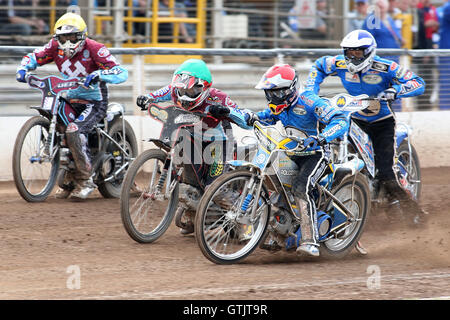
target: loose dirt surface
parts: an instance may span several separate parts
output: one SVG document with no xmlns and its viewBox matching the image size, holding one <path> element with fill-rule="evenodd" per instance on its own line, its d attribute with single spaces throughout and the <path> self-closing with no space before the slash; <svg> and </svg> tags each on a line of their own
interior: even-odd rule
<svg viewBox="0 0 450 320">
<path fill-rule="evenodd" d="M 372 215 L 361 241 L 370 253 L 364 257 L 354 251 L 343 260 L 329 260 L 297 257 L 294 253 L 283 252 L 271 253 L 258 249 L 242 263 L 229 266 L 214 265 L 202 255 L 193 236 L 181 236 L 174 224 L 163 237 L 153 244 L 138 244 L 129 237 L 121 223 L 118 199 L 103 199 L 97 191 L 86 202 L 75 202 L 50 198 L 44 203 L 27 203 L 19 196 L 12 182 L 0 182 L 0 299 L 191 299 L 196 300 L 259 299 L 399 299 L 450 298 L 450 167 L 421 169 L 423 177 L 422 206 L 430 213 L 426 227 L 415 229 L 401 225 L 391 225 L 383 212 Z"/>
</svg>

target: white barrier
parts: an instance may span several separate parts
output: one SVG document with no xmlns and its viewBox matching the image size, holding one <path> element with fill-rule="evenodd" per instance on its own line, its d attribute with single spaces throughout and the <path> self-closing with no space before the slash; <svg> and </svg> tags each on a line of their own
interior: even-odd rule
<svg viewBox="0 0 450 320">
<path fill-rule="evenodd" d="M 422 167 L 450 167 L 450 111 L 439 111 L 437 112 L 417 112 L 397 113 L 397 119 L 409 125 L 413 128 L 412 139 L 414 145 L 418 153 Z M 12 180 L 12 154 L 16 137 L 22 125 L 30 117 L 0 117 L 0 145 L 2 149 L 0 156 L 0 180 Z M 152 137 L 157 138 L 160 132 L 161 124 L 147 116 L 127 116 L 126 118 L 132 126 L 135 132 L 139 145 L 139 152 L 150 147 L 150 143 L 144 141 Z M 252 131 L 245 130 L 233 125 L 235 135 L 239 144 L 241 138 L 245 135 L 253 134 Z"/>
</svg>

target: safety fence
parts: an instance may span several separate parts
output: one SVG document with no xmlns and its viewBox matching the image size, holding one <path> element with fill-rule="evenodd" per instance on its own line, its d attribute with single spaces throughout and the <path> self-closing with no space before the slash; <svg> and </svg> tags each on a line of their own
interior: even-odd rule
<svg viewBox="0 0 450 320">
<path fill-rule="evenodd" d="M 146 62 L 146 57 L 177 56 L 183 59 L 194 57 L 203 58 L 209 65 L 213 75 L 213 86 L 229 94 L 240 106 L 251 109 L 259 109 L 265 106 L 264 94 L 254 87 L 266 69 L 276 62 L 289 63 L 298 70 L 301 83 L 305 81 L 313 61 L 322 55 L 336 55 L 342 53 L 340 49 L 215 49 L 161 48 L 111 48 L 110 50 L 129 71 L 129 80 L 119 85 L 110 85 L 110 101 L 116 101 L 125 105 L 127 114 L 137 114 L 139 109 L 135 106 L 135 98 L 140 94 L 158 89 L 170 83 L 176 64 L 154 64 Z M 450 50 L 396 50 L 378 49 L 378 55 L 393 58 L 426 80 L 426 93 L 419 97 L 403 99 L 401 103 L 396 105 L 396 111 L 405 111 L 438 110 L 450 109 Z M 26 115 L 31 113 L 28 107 L 39 104 L 39 92 L 27 88 L 25 84 L 15 82 L 15 70 L 25 54 L 33 51 L 35 47 L 0 46 L 0 108 L 0 116 L 17 115 Z M 336 94 L 345 91 L 338 77 L 327 77 L 321 88 L 320 94 L 325 95 Z M 34 71 L 39 75 L 58 74 L 55 64 L 48 64 Z"/>
</svg>

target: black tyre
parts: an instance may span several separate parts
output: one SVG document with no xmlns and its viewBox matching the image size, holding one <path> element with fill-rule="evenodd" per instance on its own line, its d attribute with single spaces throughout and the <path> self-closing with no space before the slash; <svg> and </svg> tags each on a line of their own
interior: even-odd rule
<svg viewBox="0 0 450 320">
<path fill-rule="evenodd" d="M 346 228 L 335 232 L 335 238 L 330 239 L 321 243 L 320 250 L 321 254 L 325 257 L 337 259 L 345 257 L 355 246 L 359 240 L 366 225 L 369 217 L 369 213 L 371 209 L 371 204 L 370 191 L 367 179 L 364 175 L 359 174 L 356 176 L 351 176 L 346 178 L 337 186 L 332 189 L 332 194 L 339 199 L 342 204 L 354 215 L 354 221 L 349 224 Z M 326 204 L 325 211 L 333 216 L 333 204 L 331 200 Z"/>
<path fill-rule="evenodd" d="M 51 157 L 44 153 L 45 145 L 49 138 L 49 122 L 46 118 L 39 116 L 35 116 L 26 121 L 20 130 L 15 142 L 13 153 L 12 169 L 15 184 L 18 191 L 22 198 L 29 202 L 40 202 L 45 201 L 52 191 L 55 184 L 59 167 L 59 145 L 55 134 L 54 148 L 49 152 L 55 156 Z"/>
<path fill-rule="evenodd" d="M 98 185 L 98 190 L 104 198 L 119 198 L 120 196 L 121 188 L 124 177 L 131 161 L 126 158 L 135 158 L 138 153 L 138 147 L 135 134 L 130 124 L 125 120 L 125 138 L 123 132 L 122 119 L 117 119 L 111 126 L 108 133 L 120 146 L 124 145 L 123 141 L 125 140 L 125 145 L 124 149 L 128 153 L 128 157 L 123 153 L 119 147 L 112 142 L 105 138 L 104 152 L 108 155 L 112 155 L 113 161 L 106 163 L 110 167 L 104 170 L 106 171 L 113 172 L 117 168 L 121 167 L 128 162 L 128 167 L 121 171 L 119 175 L 113 180 L 102 183 Z"/>
<path fill-rule="evenodd" d="M 151 149 L 143 152 L 133 161 L 126 174 L 123 184 L 120 198 L 121 218 L 124 227 L 131 238 L 140 243 L 150 243 L 156 240 L 162 236 L 168 228 L 173 219 L 178 203 L 179 185 L 177 181 L 174 188 L 168 199 L 154 197 L 156 186 L 161 176 L 167 155 L 164 151 L 157 149 Z M 162 194 L 166 191 L 167 177 L 162 188 Z"/>
<path fill-rule="evenodd" d="M 421 179 L 421 171 L 419 159 L 418 155 L 414 147 L 411 144 L 411 152 L 410 152 L 407 141 L 403 141 L 400 145 L 397 151 L 397 158 L 398 156 L 397 166 L 399 170 L 399 179 L 402 186 L 408 191 L 418 200 L 420 199 L 422 186 Z"/>
<path fill-rule="evenodd" d="M 217 264 L 230 264 L 235 263 L 245 258 L 253 252 L 259 245 L 266 231 L 270 215 L 270 207 L 268 203 L 269 194 L 263 186 L 260 196 L 260 199 L 257 211 L 261 210 L 256 220 L 252 223 L 249 219 L 251 209 L 254 199 L 250 201 L 248 208 L 245 214 L 240 214 L 239 207 L 242 191 L 244 187 L 253 176 L 249 171 L 238 170 L 229 172 L 224 174 L 216 180 L 208 187 L 199 204 L 195 219 L 195 234 L 197 242 L 204 256 L 211 261 Z"/>
</svg>

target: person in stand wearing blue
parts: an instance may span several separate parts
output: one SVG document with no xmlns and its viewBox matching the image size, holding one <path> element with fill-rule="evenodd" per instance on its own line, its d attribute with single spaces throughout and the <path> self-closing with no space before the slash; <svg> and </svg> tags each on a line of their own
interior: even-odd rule
<svg viewBox="0 0 450 320">
<path fill-rule="evenodd" d="M 439 57 L 439 66 L 440 74 L 439 78 L 440 88 L 440 109 L 450 109 L 450 78 L 449 74 L 450 66 L 450 57 Z M 447 1 L 442 7 L 441 12 L 440 36 L 439 49 L 450 49 L 450 1 Z"/>
<path fill-rule="evenodd" d="M 383 99 L 379 101 L 373 101 L 368 108 L 352 115 L 353 119 L 371 138 L 375 153 L 375 163 L 377 170 L 377 178 L 380 184 L 384 188 L 391 203 L 400 203 L 401 211 L 406 212 L 411 211 L 418 216 L 424 213 L 415 200 L 399 184 L 395 173 L 393 169 L 395 153 L 395 135 L 396 119 L 389 102 L 399 98 L 410 97 L 422 94 L 425 89 L 425 84 L 422 78 L 393 61 L 381 58 L 376 55 L 377 43 L 371 34 L 364 30 L 355 30 L 346 35 L 341 43 L 344 55 L 322 57 L 315 61 L 310 71 L 306 84 L 305 90 L 319 94 L 321 84 L 327 76 L 337 76 L 348 93 L 355 96 L 365 94 Z"/>
<path fill-rule="evenodd" d="M 389 4 L 388 0 L 376 0 L 376 7 L 375 11 L 368 16 L 363 24 L 362 29 L 367 31 L 372 34 L 376 41 L 379 48 L 389 48 L 396 49 L 401 48 L 404 42 L 401 35 L 401 31 L 396 26 L 395 22 L 389 14 Z"/>
<path fill-rule="evenodd" d="M 330 151 L 328 143 L 344 134 L 348 129 L 348 121 L 342 112 L 330 106 L 327 101 L 310 92 L 299 94 L 298 76 L 296 70 L 287 64 L 277 64 L 268 69 L 255 88 L 264 90 L 270 108 L 257 113 L 248 113 L 247 123 L 252 126 L 255 120 L 261 120 L 267 123 L 275 123 L 279 120 L 285 126 L 292 126 L 303 132 L 306 139 L 304 144 L 311 150 L 315 150 L 316 154 L 305 156 L 293 156 L 292 158 L 300 168 L 295 178 L 293 191 L 297 207 L 299 209 L 296 217 L 300 223 L 301 233 L 301 241 L 296 253 L 319 257 L 317 225 L 314 201 L 310 198 L 310 193 L 317 180 L 326 169 L 330 158 Z M 326 125 L 323 130 L 319 132 L 319 122 Z"/>
</svg>

